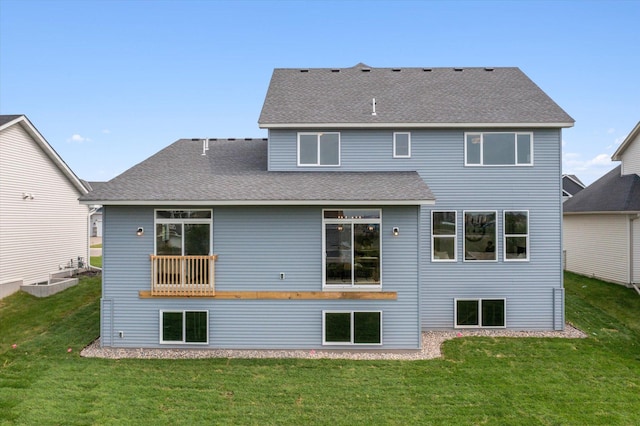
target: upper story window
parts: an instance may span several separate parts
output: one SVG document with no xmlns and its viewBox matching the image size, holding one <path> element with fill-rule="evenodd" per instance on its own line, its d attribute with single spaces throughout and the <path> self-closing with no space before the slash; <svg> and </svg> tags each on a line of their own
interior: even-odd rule
<svg viewBox="0 0 640 426">
<path fill-rule="evenodd" d="M 313 133 L 298 133 L 297 150 L 298 148 L 298 166 L 340 166 L 340 133 L 336 132 L 315 132 Z"/>
<path fill-rule="evenodd" d="M 324 210 L 323 215 L 324 282 L 324 289 L 349 287 L 370 288 L 379 288 L 381 284 L 381 236 L 380 232 L 381 218 L 381 211 L 376 209 L 347 209 L 343 210 Z"/>
<path fill-rule="evenodd" d="M 465 165 L 470 166 L 507 166 L 511 165 L 520 166 L 533 164 L 533 133 L 502 132 L 486 132 L 482 133 L 465 133 Z"/>
<path fill-rule="evenodd" d="M 208 255 L 212 252 L 211 241 L 211 234 L 212 214 L 212 210 L 156 210 L 155 215 L 155 251 L 156 255 L 173 255 L 178 256 L 201 255 Z"/>
<path fill-rule="evenodd" d="M 394 132 L 393 137 L 393 158 L 411 158 L 411 134 L 408 132 Z"/>
</svg>

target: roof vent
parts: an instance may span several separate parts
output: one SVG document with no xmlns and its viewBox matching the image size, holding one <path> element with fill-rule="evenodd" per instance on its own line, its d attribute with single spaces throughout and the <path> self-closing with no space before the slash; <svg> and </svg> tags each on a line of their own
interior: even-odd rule
<svg viewBox="0 0 640 426">
<path fill-rule="evenodd" d="M 340 71 L 340 69 L 331 69 L 331 72 L 334 73 L 339 73 Z"/>
<path fill-rule="evenodd" d="M 494 68 L 489 67 L 485 67 L 484 70 L 490 72 L 494 71 Z"/>
<path fill-rule="evenodd" d="M 310 71 L 307 69 L 301 69 L 300 72 L 303 73 L 307 73 Z"/>
<path fill-rule="evenodd" d="M 191 141 L 198 141 L 201 139 L 199 138 L 192 138 Z"/>
<path fill-rule="evenodd" d="M 377 115 L 376 110 L 376 102 L 375 98 L 372 98 L 372 111 L 371 115 L 374 116 L 376 116 Z"/>
<path fill-rule="evenodd" d="M 396 68 L 392 69 L 392 72 L 399 72 L 402 70 L 399 68 Z"/>
<path fill-rule="evenodd" d="M 372 70 L 367 68 L 362 68 L 361 71 L 364 72 L 369 72 Z"/>
<path fill-rule="evenodd" d="M 201 155 L 204 156 L 206 156 L 206 151 L 210 150 L 209 149 L 209 140 L 210 139 L 206 138 L 202 140 L 203 142 L 203 150 Z"/>
<path fill-rule="evenodd" d="M 454 68 L 454 71 L 458 72 L 462 72 L 463 70 L 463 68 Z"/>
<path fill-rule="evenodd" d="M 252 138 L 244 138 L 245 141 L 251 141 L 254 139 Z"/>
<path fill-rule="evenodd" d="M 230 141 L 234 141 L 237 139 L 235 138 L 229 138 L 226 140 Z"/>
<path fill-rule="evenodd" d="M 432 69 L 430 68 L 423 68 L 423 72 L 432 72 Z"/>
</svg>

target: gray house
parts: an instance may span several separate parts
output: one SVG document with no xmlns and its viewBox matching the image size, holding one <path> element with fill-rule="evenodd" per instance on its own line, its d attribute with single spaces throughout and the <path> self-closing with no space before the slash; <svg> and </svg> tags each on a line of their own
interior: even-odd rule
<svg viewBox="0 0 640 426">
<path fill-rule="evenodd" d="M 517 68 L 372 68 L 361 63 L 351 68 L 317 69 L 275 69 L 259 120 L 260 127 L 268 129 L 268 139 L 181 139 L 82 198 L 84 203 L 104 205 L 102 328 L 102 345 L 117 347 L 303 348 L 418 349 L 423 330 L 462 328 L 506 328 L 522 330 L 551 330 L 564 328 L 564 300 L 561 258 L 561 128 L 573 126 L 573 120 Z"/>
</svg>

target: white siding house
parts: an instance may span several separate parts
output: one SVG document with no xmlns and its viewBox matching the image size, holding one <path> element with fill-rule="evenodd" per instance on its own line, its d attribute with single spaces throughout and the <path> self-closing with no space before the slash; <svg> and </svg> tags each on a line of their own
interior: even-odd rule
<svg viewBox="0 0 640 426">
<path fill-rule="evenodd" d="M 564 203 L 563 222 L 563 232 L 565 260 L 565 268 L 569 271 L 629 286 L 640 284 L 640 123 L 638 123 L 611 158 L 615 161 L 622 161 L 620 165 Z"/>
<path fill-rule="evenodd" d="M 47 281 L 49 274 L 67 266 L 72 260 L 76 266 L 79 257 L 86 261 L 88 250 L 88 207 L 79 203 L 78 198 L 89 191 L 24 115 L 2 115 L 0 119 L 0 298 L 17 291 L 20 285 Z"/>
</svg>

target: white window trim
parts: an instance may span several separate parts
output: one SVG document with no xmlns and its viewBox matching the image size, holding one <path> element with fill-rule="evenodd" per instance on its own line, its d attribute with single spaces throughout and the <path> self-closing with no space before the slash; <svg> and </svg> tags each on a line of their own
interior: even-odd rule
<svg viewBox="0 0 640 426">
<path fill-rule="evenodd" d="M 297 132 L 297 167 L 341 167 L 341 136 L 340 132 Z M 338 164 L 328 164 L 330 165 L 320 163 L 320 136 L 323 134 L 338 134 Z M 313 164 L 301 163 L 300 152 L 300 137 L 304 135 L 315 135 L 317 138 L 316 144 L 317 156 L 317 163 Z"/>
<path fill-rule="evenodd" d="M 361 209 L 355 208 L 328 208 L 322 210 L 322 287 L 324 291 L 338 290 L 342 291 L 349 290 L 364 291 L 362 290 L 381 291 L 383 282 L 383 268 L 382 264 L 383 254 L 383 239 L 382 216 L 382 209 L 373 209 L 365 208 Z M 380 284 L 362 284 L 358 285 L 353 283 L 353 267 L 352 270 L 352 284 L 326 284 L 326 229 L 325 224 L 346 224 L 344 223 L 357 224 L 363 224 L 378 223 L 380 231 Z M 324 217 L 325 211 L 334 211 L 337 210 L 371 210 L 379 212 L 379 218 L 347 219 L 328 219 Z M 351 246 L 353 251 L 353 242 L 354 236 L 352 232 L 352 237 Z"/>
<path fill-rule="evenodd" d="M 458 233 L 457 210 L 432 210 L 431 219 L 431 237 L 432 235 L 431 244 L 431 262 L 457 262 L 457 237 Z M 434 221 L 434 213 L 450 213 L 453 212 L 455 217 L 455 234 L 451 236 L 437 236 L 433 233 Z M 435 238 L 452 238 L 454 241 L 454 259 L 443 259 L 435 258 Z"/>
<path fill-rule="evenodd" d="M 325 346 L 329 345 L 332 346 L 383 346 L 383 311 L 379 310 L 322 310 L 322 345 Z M 354 317 L 355 313 L 380 313 L 380 343 L 354 343 L 355 336 L 354 333 L 354 323 L 355 325 Z M 348 313 L 351 315 L 350 324 L 350 328 L 351 342 L 326 342 L 326 313 Z"/>
<path fill-rule="evenodd" d="M 463 262 L 476 263 L 494 263 L 498 262 L 498 246 L 497 248 L 498 240 L 498 210 L 463 210 L 462 223 L 463 252 Z M 496 246 L 495 251 L 495 259 L 489 260 L 467 260 L 465 255 L 466 251 L 466 213 L 494 213 L 496 222 L 494 226 L 495 230 L 495 242 Z"/>
<path fill-rule="evenodd" d="M 174 344 L 197 345 L 201 346 L 209 344 L 209 336 L 210 332 L 209 321 L 209 310 L 180 310 L 168 309 L 166 310 L 159 310 L 159 340 L 160 344 Z M 207 338 L 206 342 L 186 342 L 186 312 L 205 312 L 206 316 L 207 332 L 206 331 Z M 182 333 L 183 341 L 167 341 L 163 340 L 163 314 L 166 313 L 182 313 L 183 319 L 182 328 Z"/>
<path fill-rule="evenodd" d="M 530 262 L 530 217 L 529 210 L 503 210 L 503 262 Z M 527 234 L 506 234 L 506 214 L 513 212 L 525 212 L 527 215 Z M 526 237 L 526 258 L 521 258 L 507 259 L 507 246 L 506 242 L 508 237 Z"/>
<path fill-rule="evenodd" d="M 393 135 L 393 158 L 411 158 L 411 132 L 394 132 Z M 396 145 L 396 135 L 398 135 L 399 134 L 406 134 L 408 137 L 408 155 L 399 155 L 397 154 Z"/>
<path fill-rule="evenodd" d="M 534 166 L 534 137 L 533 132 L 494 132 L 489 131 L 485 132 L 464 132 L 464 163 L 465 167 L 530 167 Z M 515 154 L 514 164 L 492 164 L 484 165 L 484 151 L 483 146 L 484 140 L 484 134 L 514 134 Z M 480 153 L 480 164 L 472 163 L 468 163 L 467 158 L 467 135 L 480 135 L 481 140 L 480 141 L 481 146 Z M 518 156 L 517 145 L 517 135 L 530 135 L 530 155 L 531 161 L 528 163 L 517 163 Z"/>
<path fill-rule="evenodd" d="M 156 208 L 154 211 L 154 224 L 153 228 L 154 242 L 154 254 L 157 254 L 157 237 L 156 233 L 158 224 L 210 224 L 209 230 L 210 232 L 209 239 L 210 244 L 209 251 L 209 255 L 213 254 L 213 209 L 196 209 L 186 208 L 182 209 L 176 208 Z M 208 218 L 157 218 L 157 211 L 173 211 L 171 210 L 188 211 L 209 211 L 211 214 L 211 218 L 207 219 Z M 183 253 L 185 248 L 184 241 L 184 233 L 183 231 L 181 245 Z"/>
<path fill-rule="evenodd" d="M 507 299 L 502 297 L 486 297 L 484 298 L 454 298 L 454 329 L 496 329 L 507 328 Z M 482 304 L 483 300 L 502 300 L 504 303 L 504 311 L 503 315 L 504 321 L 504 325 L 500 326 L 482 326 Z M 478 325 L 457 325 L 457 301 L 477 301 L 479 310 L 478 315 Z"/>
</svg>

